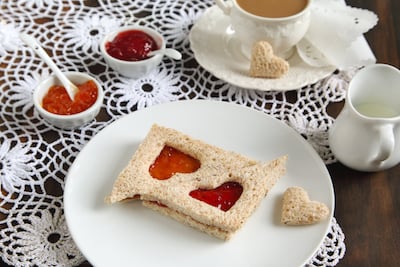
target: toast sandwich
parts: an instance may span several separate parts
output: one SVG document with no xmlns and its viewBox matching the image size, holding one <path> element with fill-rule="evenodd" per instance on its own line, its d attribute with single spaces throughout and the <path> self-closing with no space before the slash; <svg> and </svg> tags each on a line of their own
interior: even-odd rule
<svg viewBox="0 0 400 267">
<path fill-rule="evenodd" d="M 104 201 L 108 203 L 115 203 L 133 199 L 140 199 L 144 205 L 185 224 L 224 240 L 229 239 L 245 222 L 255 210 L 268 192 L 285 172 L 286 155 L 270 162 L 262 163 L 234 152 L 228 151 L 195 139 L 174 129 L 153 125 L 149 132 L 134 154 L 128 165 L 124 168 L 115 181 L 110 195 Z"/>
</svg>

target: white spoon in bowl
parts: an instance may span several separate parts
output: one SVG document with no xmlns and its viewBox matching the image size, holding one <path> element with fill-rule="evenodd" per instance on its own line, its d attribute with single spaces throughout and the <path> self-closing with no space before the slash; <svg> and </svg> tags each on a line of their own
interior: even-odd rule
<svg viewBox="0 0 400 267">
<path fill-rule="evenodd" d="M 47 65 L 51 68 L 56 76 L 60 81 L 65 88 L 71 100 L 73 101 L 75 95 L 78 91 L 79 90 L 76 85 L 73 84 L 64 74 L 57 66 L 54 61 L 53 61 L 35 38 L 30 35 L 21 32 L 20 36 L 21 40 L 34 50 L 34 52 L 44 60 Z"/>
<path fill-rule="evenodd" d="M 176 60 L 180 60 L 182 57 L 181 53 L 178 51 L 174 49 L 170 48 L 166 48 L 164 49 L 154 50 L 148 53 L 148 56 L 153 56 L 158 54 L 163 55 L 165 55 L 171 58 Z"/>
</svg>

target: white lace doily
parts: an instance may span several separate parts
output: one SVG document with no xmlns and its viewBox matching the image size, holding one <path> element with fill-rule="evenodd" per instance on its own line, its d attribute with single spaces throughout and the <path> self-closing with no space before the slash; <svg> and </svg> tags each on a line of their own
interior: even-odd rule
<svg viewBox="0 0 400 267">
<path fill-rule="evenodd" d="M 336 161 L 328 146 L 328 130 L 334 119 L 328 115 L 327 108 L 329 103 L 341 101 L 345 98 L 345 91 L 354 71 L 337 72 L 316 83 L 297 90 L 285 93 L 276 91 L 264 92 L 239 88 L 228 84 L 216 78 L 196 64 L 188 39 L 188 34 L 193 24 L 206 9 L 214 4 L 212 0 L 193 0 L 189 1 L 155 0 L 126 1 L 122 0 L 85 1 L 71 0 L 5 0 L 0 2 L 0 131 L 0 254 L 3 261 L 14 266 L 71 266 L 81 264 L 85 259 L 73 242 L 68 231 L 63 214 L 63 199 L 64 179 L 71 164 L 83 146 L 97 133 L 107 125 L 124 115 L 143 108 L 165 102 L 189 99 L 211 99 L 239 103 L 267 113 L 287 123 L 309 141 L 327 164 Z M 77 130 L 60 130 L 44 122 L 33 108 L 32 93 L 37 84 L 50 74 L 48 67 L 37 58 L 32 50 L 22 44 L 18 36 L 23 31 L 32 34 L 51 53 L 52 57 L 63 70 L 88 72 L 99 79 L 105 90 L 105 99 L 101 115 L 94 121 Z M 175 61 L 165 58 L 159 68 L 146 77 L 136 80 L 121 77 L 108 67 L 100 55 L 99 42 L 105 34 L 115 28 L 132 22 L 156 28 L 165 35 L 169 46 L 182 52 L 185 60 Z M 332 228 L 318 252 L 310 262 L 310 266 L 334 266 L 345 254 L 344 234 L 337 222 L 333 219 Z"/>
<path fill-rule="evenodd" d="M 302 59 L 309 64 L 313 66 L 327 66 L 331 65 L 335 66 L 339 69 L 346 69 L 353 66 L 360 66 L 375 63 L 376 59 L 369 47 L 364 40 L 363 35 L 377 24 L 378 20 L 377 15 L 369 10 L 351 7 L 346 5 L 344 0 L 315 0 L 312 2 L 310 26 L 305 36 L 297 45 L 297 50 Z"/>
</svg>

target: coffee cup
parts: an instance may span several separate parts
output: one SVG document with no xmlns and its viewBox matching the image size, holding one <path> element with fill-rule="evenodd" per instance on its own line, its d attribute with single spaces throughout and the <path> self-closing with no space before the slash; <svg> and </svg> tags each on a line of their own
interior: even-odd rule
<svg viewBox="0 0 400 267">
<path fill-rule="evenodd" d="M 261 40 L 268 41 L 271 45 L 275 54 L 286 59 L 290 57 L 294 51 L 294 47 L 304 36 L 309 28 L 310 20 L 310 8 L 312 0 L 269 0 L 264 1 L 254 0 L 215 0 L 218 7 L 222 10 L 224 14 L 230 17 L 230 26 L 241 45 L 241 49 L 244 55 L 250 58 L 252 46 L 256 42 Z"/>
<path fill-rule="evenodd" d="M 336 119 L 329 132 L 329 142 L 331 150 L 340 162 L 351 168 L 362 171 L 378 171 L 393 167 L 400 162 L 400 71 L 396 68 L 392 66 L 384 64 L 374 64 L 366 67 L 358 72 L 350 82 L 344 107 Z"/>
</svg>

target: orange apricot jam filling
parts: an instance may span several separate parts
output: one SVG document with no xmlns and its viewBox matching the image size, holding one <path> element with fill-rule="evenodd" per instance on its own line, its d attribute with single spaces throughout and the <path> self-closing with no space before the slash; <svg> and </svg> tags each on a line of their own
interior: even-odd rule
<svg viewBox="0 0 400 267">
<path fill-rule="evenodd" d="M 47 93 L 44 97 L 42 101 L 42 107 L 49 112 L 60 115 L 70 115 L 79 113 L 87 109 L 93 105 L 96 101 L 98 92 L 97 86 L 93 80 L 89 80 L 82 84 L 77 85 L 79 91 L 75 94 L 74 101 L 71 100 L 66 90 L 63 86 L 59 85 L 55 85 L 50 87 Z"/>
<path fill-rule="evenodd" d="M 235 182 L 226 182 L 216 188 L 212 189 L 197 189 L 190 192 L 189 195 L 194 198 L 201 201 L 218 208 L 224 211 L 228 211 L 236 202 L 240 197 L 243 191 L 243 187 L 239 183 Z"/>
<path fill-rule="evenodd" d="M 163 180 L 168 179 L 177 173 L 191 173 L 195 171 L 200 168 L 200 161 L 193 157 L 179 150 L 167 145 L 166 144 L 153 163 L 149 168 L 149 172 L 152 177 L 156 179 Z"/>
</svg>

